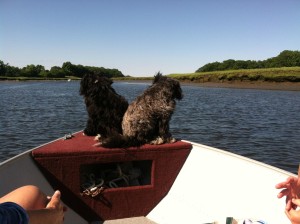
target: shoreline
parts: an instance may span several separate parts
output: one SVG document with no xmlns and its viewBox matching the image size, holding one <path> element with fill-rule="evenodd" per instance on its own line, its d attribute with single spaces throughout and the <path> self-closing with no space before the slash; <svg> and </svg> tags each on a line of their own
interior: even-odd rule
<svg viewBox="0 0 300 224">
<path fill-rule="evenodd" d="M 240 81 L 236 80 L 234 81 L 212 82 L 199 82 L 184 80 L 185 81 L 179 80 L 180 84 L 183 86 L 195 86 L 207 88 L 224 88 L 245 89 L 249 89 L 270 90 L 293 91 L 300 91 L 300 82 L 278 82 L 256 81 Z M 47 79 L 43 80 L 41 79 L 37 80 L 31 79 L 33 80 L 27 79 L 29 80 L 0 80 L 0 85 L 1 83 L 10 82 L 26 82 L 30 81 L 34 82 L 53 81 L 67 81 L 67 79 L 55 80 L 51 80 Z M 115 79 L 112 81 L 117 82 L 140 83 L 152 83 L 152 79 L 141 79 L 121 80 Z M 73 79 L 70 81 L 80 81 L 80 79 Z"/>
<path fill-rule="evenodd" d="M 257 81 L 253 82 L 239 81 L 233 81 L 229 82 L 206 82 L 202 83 L 190 82 L 181 82 L 182 85 L 190 85 L 202 87 L 213 88 L 225 88 L 246 89 L 252 89 L 267 90 L 271 90 L 292 91 L 300 91 L 300 83 L 298 82 L 292 83 L 294 82 L 263 82 Z"/>
<path fill-rule="evenodd" d="M 268 90 L 272 90 L 291 91 L 300 91 L 300 82 L 276 82 L 256 81 L 252 82 L 242 81 L 238 81 L 216 82 L 202 82 L 184 81 L 180 81 L 181 86 L 195 86 L 207 88 L 224 88 L 245 89 L 251 89 Z M 152 83 L 152 80 L 114 80 L 114 82 L 120 82 L 139 83 Z"/>
</svg>

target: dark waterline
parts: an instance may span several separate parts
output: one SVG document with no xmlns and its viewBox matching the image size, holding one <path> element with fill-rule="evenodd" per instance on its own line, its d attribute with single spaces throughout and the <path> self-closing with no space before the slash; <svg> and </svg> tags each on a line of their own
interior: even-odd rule
<svg viewBox="0 0 300 224">
<path fill-rule="evenodd" d="M 223 149 L 264 162 L 277 167 L 296 173 L 300 158 L 299 146 L 300 126 L 300 92 L 215 88 L 205 88 L 193 86 L 183 86 L 184 98 L 177 103 L 177 107 L 170 124 L 171 131 L 176 138 L 184 139 Z M 63 136 L 67 133 L 84 129 L 87 116 L 83 100 L 79 93 L 79 82 L 68 82 L 58 81 L 56 82 L 28 82 L 20 83 L 16 82 L 0 83 L 0 161 L 4 160 L 39 145 Z M 113 84 L 116 91 L 127 99 L 131 101 L 147 87 L 150 83 L 128 83 L 120 82 Z"/>
</svg>

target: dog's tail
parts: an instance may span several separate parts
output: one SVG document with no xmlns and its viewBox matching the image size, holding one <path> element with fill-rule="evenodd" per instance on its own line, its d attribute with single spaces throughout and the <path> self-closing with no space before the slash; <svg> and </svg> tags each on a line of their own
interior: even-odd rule
<svg viewBox="0 0 300 224">
<path fill-rule="evenodd" d="M 104 138 L 101 139 L 101 146 L 105 147 L 106 148 L 126 148 L 135 146 L 139 146 L 143 144 L 143 143 L 139 141 L 135 138 L 126 136 L 119 134 L 115 134 L 108 137 Z"/>
</svg>

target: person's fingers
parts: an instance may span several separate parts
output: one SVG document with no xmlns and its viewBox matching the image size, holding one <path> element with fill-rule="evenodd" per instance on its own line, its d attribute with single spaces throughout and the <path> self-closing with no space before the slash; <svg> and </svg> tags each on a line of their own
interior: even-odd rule
<svg viewBox="0 0 300 224">
<path fill-rule="evenodd" d="M 291 210 L 293 206 L 292 205 L 292 201 L 290 200 L 286 200 L 286 208 L 284 208 L 288 211 L 290 211 Z"/>
<path fill-rule="evenodd" d="M 290 219 L 291 219 L 290 211 L 286 210 L 285 209 L 285 213 L 289 220 Z"/>
<path fill-rule="evenodd" d="M 60 191 L 55 191 L 53 195 L 50 200 L 50 201 L 47 206 L 47 208 L 51 207 L 60 209 L 61 207 L 62 209 L 62 205 L 60 201 L 61 194 Z"/>
<path fill-rule="evenodd" d="M 290 186 L 290 184 L 298 180 L 296 179 L 298 178 L 292 177 L 291 176 L 289 177 L 284 181 L 275 185 L 275 188 L 279 189 L 281 188 L 285 188 Z"/>
<path fill-rule="evenodd" d="M 289 210 L 294 209 L 295 210 L 298 206 L 296 204 L 292 203 L 292 202 L 291 198 L 290 200 L 287 200 L 286 203 L 286 210 L 291 211 Z"/>
<path fill-rule="evenodd" d="M 292 203 L 298 206 L 300 206 L 300 199 L 292 199 Z"/>
<path fill-rule="evenodd" d="M 289 191 L 288 189 L 285 189 L 283 190 L 279 193 L 278 193 L 277 197 L 280 198 L 281 198 L 287 195 Z"/>
<path fill-rule="evenodd" d="M 275 188 L 278 189 L 285 188 L 288 183 L 289 182 L 286 181 L 279 183 L 275 185 Z"/>
<path fill-rule="evenodd" d="M 54 207 L 55 207 L 63 211 L 64 212 L 68 211 L 67 210 L 67 207 L 64 205 L 63 204 L 60 199 L 61 197 L 61 192 L 57 190 L 52 197 L 53 199 L 54 197 L 54 205 L 53 203 Z"/>
<path fill-rule="evenodd" d="M 53 195 L 52 198 L 58 198 L 56 199 L 60 200 L 61 194 L 59 190 L 56 190 Z"/>
<path fill-rule="evenodd" d="M 295 210 L 296 209 L 292 209 L 289 211 L 286 210 L 285 213 L 291 222 L 293 224 L 299 224 L 300 222 L 300 215 L 299 211 Z"/>
</svg>

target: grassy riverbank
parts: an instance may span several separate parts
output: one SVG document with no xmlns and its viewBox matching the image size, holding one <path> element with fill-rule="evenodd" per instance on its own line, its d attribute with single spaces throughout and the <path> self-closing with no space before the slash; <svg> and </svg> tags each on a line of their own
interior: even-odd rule
<svg viewBox="0 0 300 224">
<path fill-rule="evenodd" d="M 300 82 L 300 67 L 284 67 L 282 68 L 253 69 L 230 70 L 224 71 L 205 72 L 191 73 L 170 74 L 166 76 L 168 76 L 184 82 L 202 83 L 209 82 L 214 82 L 219 83 L 237 81 L 249 81 L 253 82 L 257 81 L 262 82 Z M 64 78 L 53 78 L 31 77 L 12 77 L 0 76 L 0 80 L 22 81 L 33 80 L 39 81 L 42 80 L 66 80 L 70 79 L 75 80 L 80 80 L 80 78 L 73 76 L 67 76 Z M 134 77 L 128 76 L 126 77 L 118 77 L 112 79 L 119 81 L 139 81 L 152 80 L 154 76 L 146 77 Z"/>
<path fill-rule="evenodd" d="M 300 91 L 300 67 L 286 67 L 282 68 L 254 69 L 233 70 L 225 71 L 191 73 L 171 74 L 167 75 L 178 80 L 182 83 L 188 85 L 197 85 L 205 87 L 237 88 L 267 89 L 286 90 L 291 90 Z M 67 79 L 76 80 L 80 80 L 80 78 L 71 76 L 64 78 L 46 78 L 18 77 L 6 77 L 0 76 L 0 81 L 42 81 L 47 80 L 52 81 L 69 80 Z M 139 82 L 147 81 L 148 82 L 152 82 L 153 76 L 148 77 L 125 77 L 113 78 L 114 81 Z"/>
<path fill-rule="evenodd" d="M 168 76 L 184 82 L 192 82 L 197 83 L 214 82 L 219 83 L 237 81 L 249 81 L 253 82 L 257 81 L 262 82 L 300 82 L 300 67 L 285 67 L 281 68 L 277 68 L 257 69 L 249 69 L 233 70 L 221 71 L 207 72 L 191 73 L 169 74 Z M 118 77 L 113 80 L 124 81 L 133 81 L 152 80 L 154 77 Z"/>
<path fill-rule="evenodd" d="M 181 81 L 186 81 L 198 83 L 213 82 L 217 82 L 248 81 L 255 82 L 253 81 L 266 82 L 300 82 L 300 67 L 286 67 L 282 68 L 278 68 L 258 69 L 253 69 L 231 70 L 226 71 L 204 72 L 195 73 L 177 74 L 170 74 L 169 76 L 173 78 L 177 79 Z"/>
<path fill-rule="evenodd" d="M 286 67 L 282 68 L 254 69 L 232 70 L 225 71 L 207 72 L 191 73 L 171 74 L 167 76 L 174 78 L 178 80 L 183 84 L 188 85 L 195 85 L 204 87 L 223 88 L 235 88 L 256 89 L 285 90 L 300 91 L 300 67 Z M 151 81 L 154 77 L 124 77 L 113 79 L 116 81 L 141 82 L 142 81 Z"/>
</svg>

